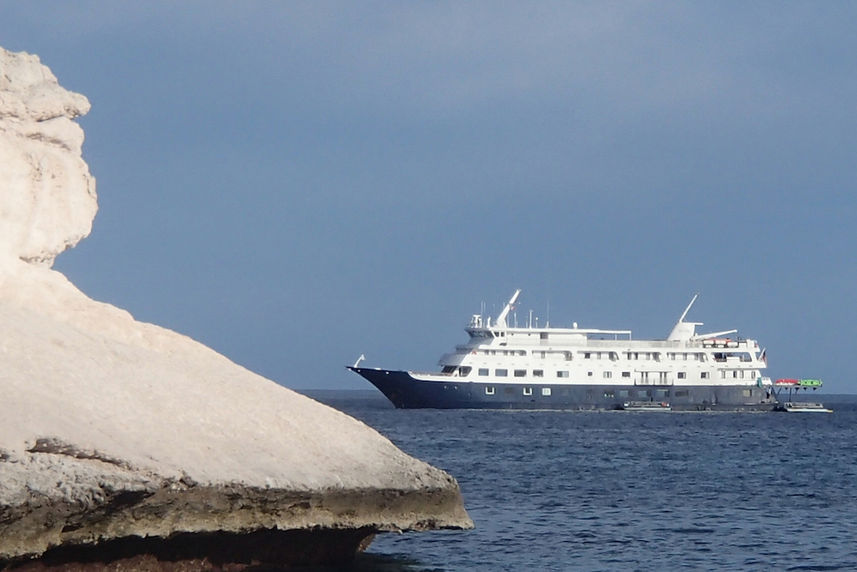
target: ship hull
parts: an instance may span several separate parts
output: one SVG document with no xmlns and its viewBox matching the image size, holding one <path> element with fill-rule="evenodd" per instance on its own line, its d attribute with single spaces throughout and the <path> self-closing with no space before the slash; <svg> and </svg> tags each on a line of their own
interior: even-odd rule
<svg viewBox="0 0 857 572">
<path fill-rule="evenodd" d="M 653 386 L 601 384 L 562 384 L 497 381 L 466 381 L 458 378 L 436 379 L 422 379 L 407 371 L 349 367 L 353 371 L 366 379 L 382 392 L 398 408 L 574 410 L 621 410 L 628 401 L 667 403 L 672 411 L 770 411 L 779 405 L 771 391 L 764 388 L 742 385 L 685 385 Z"/>
</svg>

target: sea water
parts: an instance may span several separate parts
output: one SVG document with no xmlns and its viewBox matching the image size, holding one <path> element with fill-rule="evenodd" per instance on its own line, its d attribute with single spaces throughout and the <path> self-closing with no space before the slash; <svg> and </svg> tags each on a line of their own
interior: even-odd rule
<svg viewBox="0 0 857 572">
<path fill-rule="evenodd" d="M 356 559 L 352 570 L 425 571 L 501 570 L 857 570 L 857 396 L 822 396 L 835 413 L 733 413 L 490 411 L 460 410 L 396 410 L 376 392 L 307 392 L 312 396 L 368 423 L 408 453 L 449 472 L 459 481 L 466 507 L 477 528 L 471 530 L 378 535 L 368 551 Z M 822 400 L 815 393 L 807 400 Z"/>
</svg>

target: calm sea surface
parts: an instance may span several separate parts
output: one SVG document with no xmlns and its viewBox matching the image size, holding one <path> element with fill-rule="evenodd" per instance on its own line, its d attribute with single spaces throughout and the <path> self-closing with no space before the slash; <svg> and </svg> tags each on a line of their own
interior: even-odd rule
<svg viewBox="0 0 857 572">
<path fill-rule="evenodd" d="M 518 570 L 857 570 L 857 396 L 807 395 L 836 409 L 834 414 L 743 413 L 527 412 L 395 409 L 377 392 L 317 392 L 305 393 L 366 422 L 410 454 L 450 472 L 460 483 L 467 509 L 476 526 L 475 530 L 379 535 L 351 569 L 401 571 Z"/>
</svg>

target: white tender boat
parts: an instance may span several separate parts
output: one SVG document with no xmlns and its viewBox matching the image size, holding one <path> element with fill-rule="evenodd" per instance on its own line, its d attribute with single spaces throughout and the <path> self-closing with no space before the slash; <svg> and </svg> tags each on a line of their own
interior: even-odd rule
<svg viewBox="0 0 857 572">
<path fill-rule="evenodd" d="M 780 410 L 791 413 L 833 413 L 832 409 L 826 408 L 822 403 L 814 402 L 785 402 Z"/>
</svg>

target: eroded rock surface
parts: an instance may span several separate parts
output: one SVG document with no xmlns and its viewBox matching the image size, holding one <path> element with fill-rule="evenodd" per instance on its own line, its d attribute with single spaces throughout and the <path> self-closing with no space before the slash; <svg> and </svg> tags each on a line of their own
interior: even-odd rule
<svg viewBox="0 0 857 572">
<path fill-rule="evenodd" d="M 55 256 L 88 234 L 96 210 L 94 181 L 80 155 L 83 134 L 73 119 L 89 110 L 85 97 L 64 91 L 37 57 L 0 51 L 0 363 L 0 396 L 0 563 L 47 568 L 69 559 L 77 562 L 112 561 L 115 568 L 182 569 L 233 569 L 271 560 L 282 563 L 327 555 L 332 561 L 351 552 L 375 532 L 471 527 L 454 478 L 402 452 L 384 437 L 357 420 L 266 380 L 183 335 L 135 320 L 121 309 L 91 300 L 50 266 Z"/>
</svg>

